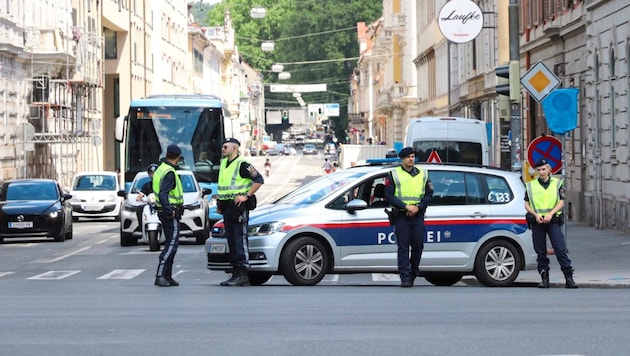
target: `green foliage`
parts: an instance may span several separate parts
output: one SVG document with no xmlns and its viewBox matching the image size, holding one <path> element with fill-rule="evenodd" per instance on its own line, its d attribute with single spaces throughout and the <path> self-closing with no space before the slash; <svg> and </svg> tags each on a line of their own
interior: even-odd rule
<svg viewBox="0 0 630 356">
<path fill-rule="evenodd" d="M 349 79 L 357 62 L 355 58 L 360 55 L 356 28 L 357 22 L 371 23 L 383 15 L 382 0 L 224 0 L 208 11 L 205 21 L 209 26 L 223 26 L 225 9 L 229 8 L 233 26 L 236 33 L 235 39 L 239 52 L 246 62 L 263 74 L 265 83 L 312 84 L 327 84 L 327 93 L 302 93 L 305 103 L 340 103 L 341 119 L 332 119 L 336 131 L 347 128 L 347 104 Z M 296 106 L 297 103 L 291 94 L 270 93 L 266 87 L 266 106 Z M 291 78 L 286 81 L 278 81 L 276 73 L 271 73 L 271 66 L 276 63 L 283 63 L 285 70 L 291 73 Z M 250 17 L 250 9 L 255 6 L 263 6 L 266 10 L 266 17 L 262 19 L 254 19 Z M 276 49 L 272 52 L 263 52 L 259 47 L 264 40 L 274 40 Z M 295 62 L 313 62 L 300 64 Z"/>
</svg>

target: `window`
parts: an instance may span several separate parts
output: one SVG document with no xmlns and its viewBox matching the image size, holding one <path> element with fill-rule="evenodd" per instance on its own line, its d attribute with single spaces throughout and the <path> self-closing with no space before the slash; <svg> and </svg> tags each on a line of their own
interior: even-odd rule
<svg viewBox="0 0 630 356">
<path fill-rule="evenodd" d="M 514 197 L 507 181 L 503 177 L 474 173 L 470 173 L 450 171 L 430 171 L 429 174 L 434 190 L 433 198 L 429 205 L 466 205 L 489 204 L 504 204 L 512 201 Z"/>
<path fill-rule="evenodd" d="M 105 43 L 105 59 L 117 59 L 117 39 L 116 32 L 106 28 L 103 31 Z"/>
</svg>

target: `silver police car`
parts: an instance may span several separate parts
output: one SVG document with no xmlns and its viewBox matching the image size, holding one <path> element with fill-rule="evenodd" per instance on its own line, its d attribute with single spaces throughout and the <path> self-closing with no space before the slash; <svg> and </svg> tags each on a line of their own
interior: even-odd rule
<svg viewBox="0 0 630 356">
<path fill-rule="evenodd" d="M 292 285 L 316 285 L 328 273 L 397 273 L 397 247 L 393 230 L 384 211 L 387 204 L 384 200 L 384 181 L 392 165 L 377 164 L 346 169 L 317 179 L 295 190 L 272 204 L 260 207 L 251 213 L 249 225 L 250 282 L 259 285 L 268 281 L 272 275 L 281 274 Z M 483 285 L 496 287 L 512 285 L 521 270 L 536 269 L 536 256 L 525 218 L 524 198 L 524 186 L 518 174 L 494 168 L 439 164 L 421 164 L 428 172 L 434 188 L 434 197 L 426 212 L 426 234 L 419 275 L 434 285 L 446 286 L 455 284 L 465 275 L 474 275 Z M 223 233 L 223 222 L 219 221 L 214 225 L 211 237 L 206 241 L 207 267 L 212 270 L 229 270 L 229 248 Z"/>
</svg>

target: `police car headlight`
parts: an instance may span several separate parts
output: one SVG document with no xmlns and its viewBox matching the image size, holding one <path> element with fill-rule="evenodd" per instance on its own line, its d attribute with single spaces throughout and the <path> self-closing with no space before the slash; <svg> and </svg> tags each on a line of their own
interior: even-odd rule
<svg viewBox="0 0 630 356">
<path fill-rule="evenodd" d="M 280 222 L 272 222 L 249 226 L 248 234 L 251 236 L 255 236 L 268 235 L 281 231 L 285 224 L 284 222 Z"/>
</svg>

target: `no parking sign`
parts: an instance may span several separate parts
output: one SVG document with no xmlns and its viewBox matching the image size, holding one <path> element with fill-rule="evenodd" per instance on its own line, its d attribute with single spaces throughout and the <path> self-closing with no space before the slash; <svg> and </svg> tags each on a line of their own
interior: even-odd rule
<svg viewBox="0 0 630 356">
<path fill-rule="evenodd" d="M 540 136 L 533 140 L 529 145 L 527 149 L 527 155 L 528 163 L 533 167 L 536 161 L 543 158 L 546 159 L 550 166 L 552 174 L 555 174 L 562 169 L 562 145 L 559 139 L 552 136 Z"/>
</svg>

